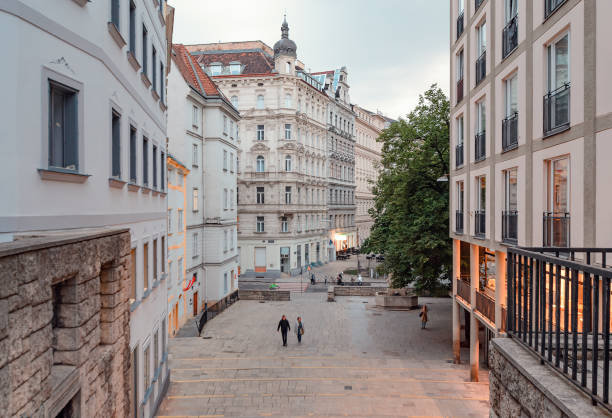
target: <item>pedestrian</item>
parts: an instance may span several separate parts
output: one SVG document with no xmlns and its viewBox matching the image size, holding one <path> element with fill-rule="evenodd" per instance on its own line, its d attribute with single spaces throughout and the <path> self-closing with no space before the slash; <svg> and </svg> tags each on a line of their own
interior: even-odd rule
<svg viewBox="0 0 612 418">
<path fill-rule="evenodd" d="M 421 329 L 425 329 L 426 328 L 426 324 L 428 320 L 428 309 L 426 305 L 423 305 L 420 313 L 418 314 L 420 315 L 422 324 L 421 325 Z"/>
<path fill-rule="evenodd" d="M 315 275 L 313 272 L 311 275 L 311 284 L 314 285 L 315 283 Z"/>
<path fill-rule="evenodd" d="M 280 329 L 281 335 L 282 333 L 283 346 L 287 346 L 287 334 L 290 329 L 290 325 L 288 320 L 287 320 L 285 315 L 282 315 L 281 321 L 280 319 L 277 329 L 277 333 Z"/>
<path fill-rule="evenodd" d="M 360 287 L 363 283 L 363 280 L 361 275 L 359 272 L 358 277 L 358 284 Z"/>
<path fill-rule="evenodd" d="M 294 328 L 294 332 L 296 333 L 298 341 L 298 343 L 301 343 L 302 336 L 304 333 L 304 327 L 301 317 L 297 316 L 297 321 Z"/>
</svg>

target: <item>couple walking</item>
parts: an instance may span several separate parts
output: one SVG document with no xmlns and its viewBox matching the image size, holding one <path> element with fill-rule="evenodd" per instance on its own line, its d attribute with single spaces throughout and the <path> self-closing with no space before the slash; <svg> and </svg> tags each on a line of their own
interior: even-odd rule
<svg viewBox="0 0 612 418">
<path fill-rule="evenodd" d="M 280 331 L 282 336 L 283 346 L 287 346 L 287 334 L 291 328 L 288 320 L 284 314 L 279 322 L 277 329 L 277 332 Z M 294 327 L 294 331 L 297 335 L 298 343 L 301 343 L 302 336 L 304 333 L 304 326 L 301 317 L 297 316 L 297 321 Z"/>
</svg>

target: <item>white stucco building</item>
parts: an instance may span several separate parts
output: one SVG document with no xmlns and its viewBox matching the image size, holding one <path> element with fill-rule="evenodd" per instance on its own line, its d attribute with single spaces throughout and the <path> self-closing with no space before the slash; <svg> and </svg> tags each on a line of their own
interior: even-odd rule
<svg viewBox="0 0 612 418">
<path fill-rule="evenodd" d="M 169 152 L 184 164 L 190 171 L 185 180 L 184 213 L 179 211 L 181 195 L 177 194 L 177 202 L 169 201 L 168 215 L 170 224 L 177 224 L 183 220 L 186 224 L 185 240 L 175 245 L 184 245 L 186 254 L 184 262 L 176 264 L 176 271 L 171 271 L 171 277 L 178 278 L 170 285 L 169 310 L 175 310 L 178 323 L 196 315 L 208 304 L 215 303 L 237 289 L 238 262 L 237 225 L 237 187 L 238 129 L 239 113 L 198 64 L 183 45 L 174 45 L 172 51 L 173 72 L 168 76 L 168 93 L 169 103 L 168 120 Z M 173 232 L 168 234 L 173 240 Z"/>
<path fill-rule="evenodd" d="M 240 262 L 240 275 L 278 278 L 282 273 L 297 274 L 308 264 L 327 262 L 327 216 L 326 114 L 329 98 L 323 91 L 323 85 L 304 72 L 304 64 L 297 60 L 295 43 L 288 38 L 288 26 L 285 21 L 282 27 L 282 38 L 271 48 L 260 41 L 192 45 L 186 47 L 240 112 L 238 147 L 238 231 Z"/>
<path fill-rule="evenodd" d="M 130 344 L 132 361 L 131 410 L 137 416 L 152 417 L 168 382 L 166 331 L 167 326 L 166 255 L 166 110 L 165 79 L 167 68 L 167 45 L 172 32 L 172 9 L 162 0 L 139 0 L 110 2 L 77 0 L 56 2 L 28 0 L 14 0 L 0 3 L 0 35 L 12 41 L 5 44 L 4 58 L 11 65 L 3 65 L 1 72 L 4 80 L 0 161 L 4 170 L 3 195 L 12 197 L 0 200 L 0 234 L 3 240 L 11 240 L 15 234 L 27 234 L 36 231 L 113 226 L 129 228 L 132 240 L 131 267 Z"/>
</svg>

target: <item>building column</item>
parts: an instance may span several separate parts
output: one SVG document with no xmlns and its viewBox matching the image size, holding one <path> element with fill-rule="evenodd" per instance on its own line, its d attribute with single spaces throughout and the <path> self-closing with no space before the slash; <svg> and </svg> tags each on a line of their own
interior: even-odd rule
<svg viewBox="0 0 612 418">
<path fill-rule="evenodd" d="M 461 240 L 453 239 L 453 263 L 452 286 L 453 295 L 452 310 L 452 330 L 453 346 L 454 364 L 460 364 L 460 345 L 461 337 L 460 332 L 461 328 L 460 309 L 459 303 L 456 301 L 457 287 L 457 280 L 460 279 L 460 256 Z"/>
<path fill-rule="evenodd" d="M 506 276 L 507 253 L 502 251 L 496 251 L 495 256 L 496 273 L 495 276 L 495 326 L 498 335 L 501 330 L 502 326 L 502 304 L 506 305 L 506 295 L 507 291 Z"/>
<path fill-rule="evenodd" d="M 479 324 L 473 312 L 476 304 L 476 294 L 479 284 L 479 245 L 470 244 L 470 274 L 471 278 L 470 282 L 471 286 L 471 299 L 470 328 L 470 379 L 474 382 L 479 382 L 479 377 L 478 373 L 479 369 Z"/>
</svg>

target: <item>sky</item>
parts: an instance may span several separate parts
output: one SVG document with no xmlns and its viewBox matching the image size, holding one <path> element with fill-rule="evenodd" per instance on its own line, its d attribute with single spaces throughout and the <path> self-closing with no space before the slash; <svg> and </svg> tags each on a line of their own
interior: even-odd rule
<svg viewBox="0 0 612 418">
<path fill-rule="evenodd" d="M 339 68 L 343 65 L 347 67 L 351 102 L 372 111 L 379 110 L 391 118 L 405 117 L 418 102 L 418 96 L 436 82 L 448 96 L 449 86 L 449 0 L 238 0 L 220 1 L 198 0 L 169 0 L 169 4 L 175 7 L 173 42 L 187 44 L 255 40 L 260 40 L 272 47 L 280 37 L 280 28 L 285 12 L 290 29 L 289 37 L 296 42 L 298 59 L 305 63 L 306 69 L 314 72 Z"/>
</svg>

